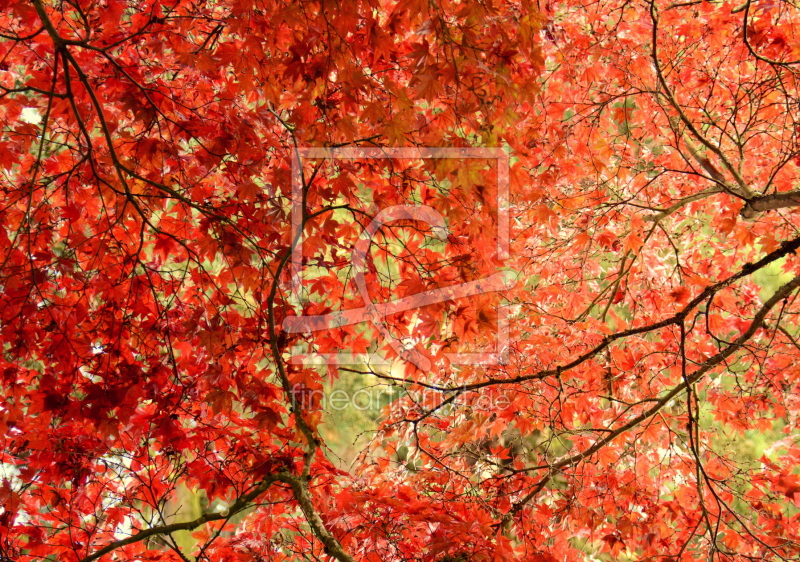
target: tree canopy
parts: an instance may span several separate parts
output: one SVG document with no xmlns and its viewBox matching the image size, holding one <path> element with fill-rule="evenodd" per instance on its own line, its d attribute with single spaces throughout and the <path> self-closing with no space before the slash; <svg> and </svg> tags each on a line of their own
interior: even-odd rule
<svg viewBox="0 0 800 562">
<path fill-rule="evenodd" d="M 800 166 L 800 12 L 793 2 L 441 0 L 307 0 L 0 0 L 0 437 L 0 561 L 354 561 L 783 560 L 800 558 L 800 382 L 798 170 Z M 325 437 L 332 430 L 367 443 L 351 464 L 340 464 Z M 342 408 L 376 409 L 375 427 L 331 427 Z M 205 498 L 203 514 L 189 517 L 179 504 L 186 489 Z"/>
</svg>

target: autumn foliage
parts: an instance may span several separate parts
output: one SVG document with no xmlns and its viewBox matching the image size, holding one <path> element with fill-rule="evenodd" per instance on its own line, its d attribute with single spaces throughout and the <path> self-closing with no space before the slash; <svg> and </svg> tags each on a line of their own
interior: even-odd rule
<svg viewBox="0 0 800 562">
<path fill-rule="evenodd" d="M 353 561 L 783 560 L 800 558 L 799 396 L 800 185 L 800 13 L 791 3 L 668 1 L 382 1 L 0 0 L 0 389 L 0 560 Z M 332 427 L 330 392 L 346 383 L 385 389 L 374 428 Z M 369 439 L 351 467 L 338 462 L 324 435 L 367 431 Z M 204 498 L 205 513 L 189 518 L 179 505 L 187 490 Z M 363 321 L 323 323 L 340 310 L 365 310 Z M 372 303 L 407 303 L 381 316 Z M 444 292 L 464 286 L 475 289 L 466 297 Z"/>
</svg>

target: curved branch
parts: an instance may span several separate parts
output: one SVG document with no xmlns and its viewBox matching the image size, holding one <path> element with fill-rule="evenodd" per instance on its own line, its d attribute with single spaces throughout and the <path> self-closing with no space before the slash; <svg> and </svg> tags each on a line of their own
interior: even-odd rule
<svg viewBox="0 0 800 562">
<path fill-rule="evenodd" d="M 664 90 L 663 94 L 676 112 L 680 120 L 697 140 L 715 155 L 736 181 L 738 189 L 732 189 L 718 172 L 711 174 L 712 179 L 722 185 L 734 194 L 744 198 L 751 198 L 754 194 L 738 171 L 723 153 L 721 149 L 705 137 L 688 117 L 680 105 L 666 80 L 659 62 L 657 37 L 658 29 L 658 17 L 656 10 L 655 3 L 651 3 L 650 14 L 652 22 L 652 38 L 651 55 L 658 82 Z M 693 147 L 687 143 L 689 150 L 704 170 L 709 171 L 710 162 L 704 162 Z"/>
<path fill-rule="evenodd" d="M 744 6 L 743 29 L 743 40 L 749 52 L 757 59 L 770 65 L 783 66 L 790 66 L 800 64 L 800 58 L 792 61 L 779 61 L 765 57 L 757 53 L 750 43 L 748 36 L 748 23 L 751 0 L 747 0 Z"/>
<path fill-rule="evenodd" d="M 460 392 L 469 391 L 497 384 L 511 384 L 544 378 L 548 376 L 559 376 L 563 373 L 576 367 L 595 356 L 615 341 L 635 335 L 643 334 L 672 325 L 677 325 L 688 317 L 689 313 L 706 300 L 721 290 L 728 287 L 737 281 L 800 249 L 800 236 L 789 241 L 783 242 L 779 248 L 766 255 L 756 262 L 746 264 L 736 273 L 723 280 L 708 286 L 696 297 L 689 302 L 684 308 L 672 316 L 659 322 L 618 332 L 607 336 L 596 346 L 567 363 L 559 367 L 552 369 L 543 370 L 531 375 L 523 375 L 507 379 L 491 379 L 458 387 L 442 387 L 441 391 L 454 392 Z"/>
<path fill-rule="evenodd" d="M 796 276 L 790 281 L 782 286 L 757 312 L 747 330 L 725 348 L 701 364 L 699 368 L 682 383 L 676 386 L 653 406 L 590 447 L 585 451 L 566 458 L 550 466 L 545 465 L 537 468 L 555 468 L 560 469 L 575 463 L 593 454 L 620 435 L 628 431 L 659 411 L 670 401 L 699 380 L 708 372 L 741 348 L 763 325 L 767 314 L 778 303 L 800 287 L 800 276 Z"/>
<path fill-rule="evenodd" d="M 90 555 L 83 558 L 78 562 L 91 562 L 121 547 L 138 542 L 157 535 L 166 535 L 178 531 L 190 531 L 208 522 L 227 519 L 233 515 L 247 509 L 252 501 L 267 490 L 279 477 L 271 474 L 261 482 L 258 486 L 248 493 L 241 496 L 230 507 L 226 513 L 208 513 L 190 521 L 154 527 L 141 531 L 125 539 L 113 542 Z"/>
<path fill-rule="evenodd" d="M 307 480 L 284 472 L 278 474 L 276 479 L 290 485 L 299 504 L 315 536 L 323 543 L 326 554 L 335 558 L 341 562 L 355 562 L 353 558 L 345 551 L 337 539 L 328 531 L 319 515 L 313 505 L 307 486 Z"/>
<path fill-rule="evenodd" d="M 511 510 L 502 518 L 505 525 L 528 502 L 545 487 L 551 474 L 581 461 L 591 456 L 623 434 L 638 426 L 644 421 L 655 415 L 677 396 L 688 390 L 713 368 L 717 366 L 746 344 L 759 328 L 763 327 L 767 314 L 780 302 L 800 287 L 800 276 L 796 276 L 792 280 L 781 286 L 769 300 L 765 302 L 755 315 L 749 327 L 735 340 L 724 349 L 704 362 L 690 375 L 684 378 L 684 382 L 676 386 L 665 395 L 658 399 L 654 405 L 615 430 L 582 452 L 566 457 L 559 461 L 552 464 L 541 465 L 522 470 L 528 472 L 540 470 L 550 471 L 531 492 L 513 505 Z"/>
<path fill-rule="evenodd" d="M 723 190 L 716 186 L 712 186 L 693 195 L 682 198 L 670 206 L 653 215 L 642 218 L 647 222 L 659 222 L 688 204 L 711 196 L 722 192 Z"/>
</svg>

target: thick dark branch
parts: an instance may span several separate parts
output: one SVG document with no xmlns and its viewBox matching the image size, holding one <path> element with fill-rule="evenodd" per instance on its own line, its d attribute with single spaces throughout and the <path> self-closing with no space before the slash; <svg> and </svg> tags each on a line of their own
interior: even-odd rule
<svg viewBox="0 0 800 562">
<path fill-rule="evenodd" d="M 747 219 L 751 219 L 755 217 L 760 213 L 785 208 L 800 206 L 800 191 L 795 191 L 776 193 L 752 198 L 748 200 L 741 212 L 741 216 Z"/>
<path fill-rule="evenodd" d="M 45 8 L 41 0 L 31 0 L 34 7 L 43 24 L 44 28 L 55 44 L 57 50 L 60 50 L 65 45 L 77 45 L 81 46 L 85 45 L 85 41 L 79 40 L 74 40 L 62 38 L 58 33 L 53 24 L 47 15 Z"/>
</svg>

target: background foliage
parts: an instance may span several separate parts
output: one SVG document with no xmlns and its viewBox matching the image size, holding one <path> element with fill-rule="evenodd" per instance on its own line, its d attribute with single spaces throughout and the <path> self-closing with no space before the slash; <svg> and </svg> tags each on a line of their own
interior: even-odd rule
<svg viewBox="0 0 800 562">
<path fill-rule="evenodd" d="M 798 558 L 798 287 L 797 174 L 800 163 L 797 8 L 790 2 L 584 2 L 361 0 L 354 2 L 245 0 L 0 0 L 0 294 L 2 479 L 0 486 L 0 560 L 388 560 L 407 561 L 570 560 L 782 560 Z M 351 258 L 361 232 L 380 211 L 395 205 L 426 206 L 446 217 L 446 231 L 409 218 L 388 223 L 371 240 L 363 278 L 371 299 L 382 303 L 489 277 L 501 270 L 514 277 L 514 287 L 391 314 L 384 329 L 431 368 L 404 361 L 372 322 L 298 334 L 282 330 L 285 319 L 365 306 Z M 503 201 L 497 161 L 435 158 L 329 160 L 297 157 L 301 147 L 503 147 L 510 156 L 509 197 Z M 358 419 L 324 408 L 324 389 L 351 390 L 381 382 L 386 408 Z M 317 366 L 295 362 L 297 348 L 309 354 L 373 353 L 395 363 Z M 455 365 L 446 353 L 502 351 L 509 359 L 499 364 Z M 345 422 L 370 429 L 362 451 L 344 451 Z M 496 253 L 505 205 L 509 209 L 510 258 Z M 292 254 L 302 239 L 303 289 L 293 291 Z M 509 313 L 509 345 L 497 350 L 502 305 Z"/>
</svg>

